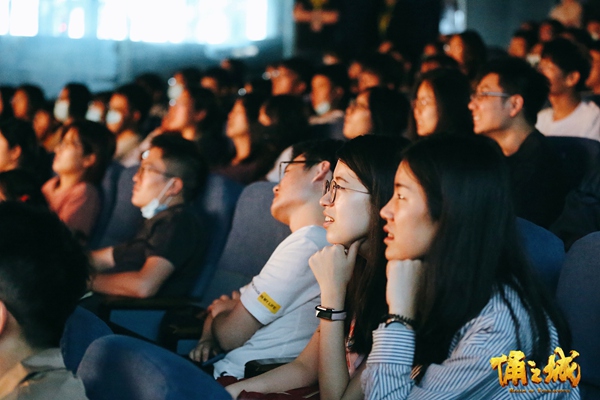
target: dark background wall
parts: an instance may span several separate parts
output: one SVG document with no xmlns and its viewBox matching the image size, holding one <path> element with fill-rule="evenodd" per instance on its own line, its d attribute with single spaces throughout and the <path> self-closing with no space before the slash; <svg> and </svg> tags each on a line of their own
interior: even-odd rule
<svg viewBox="0 0 600 400">
<path fill-rule="evenodd" d="M 541 21 L 547 17 L 551 8 L 556 2 L 552 0 L 466 0 L 467 25 L 468 29 L 473 29 L 478 31 L 482 36 L 486 44 L 502 47 L 507 47 L 512 34 L 519 26 L 522 21 L 531 20 Z"/>
</svg>

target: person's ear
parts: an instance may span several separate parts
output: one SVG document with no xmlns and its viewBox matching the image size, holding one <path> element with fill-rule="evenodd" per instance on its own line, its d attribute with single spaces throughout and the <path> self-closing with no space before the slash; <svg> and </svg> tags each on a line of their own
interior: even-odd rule
<svg viewBox="0 0 600 400">
<path fill-rule="evenodd" d="M 523 109 L 524 103 L 523 97 L 520 95 L 512 95 L 508 100 L 510 107 L 510 117 L 514 117 L 520 113 Z"/>
<path fill-rule="evenodd" d="M 2 333 L 5 331 L 8 319 L 9 313 L 7 308 L 3 301 L 0 301 L 0 336 L 2 336 Z"/>
<path fill-rule="evenodd" d="M 82 161 L 84 168 L 86 168 L 86 169 L 92 166 L 96 163 L 97 157 L 96 159 L 96 154 L 92 153 L 91 154 L 85 155 Z"/>
<path fill-rule="evenodd" d="M 321 161 L 320 163 L 315 166 L 316 172 L 313 178 L 312 182 L 317 182 L 327 180 L 330 172 L 330 166 L 331 166 L 329 161 Z"/>
<path fill-rule="evenodd" d="M 173 180 L 170 186 L 165 195 L 174 197 L 180 194 L 182 194 L 183 188 L 184 187 L 182 179 L 178 177 L 172 177 L 174 178 L 170 178 Z"/>
<path fill-rule="evenodd" d="M 570 87 L 575 87 L 578 83 L 580 80 L 581 76 L 579 72 L 577 71 L 572 71 L 566 75 L 565 80 L 566 85 Z"/>
</svg>

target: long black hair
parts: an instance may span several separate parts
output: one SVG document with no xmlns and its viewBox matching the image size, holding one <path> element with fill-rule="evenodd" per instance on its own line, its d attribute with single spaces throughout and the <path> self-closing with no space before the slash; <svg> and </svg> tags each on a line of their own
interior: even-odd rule
<svg viewBox="0 0 600 400">
<path fill-rule="evenodd" d="M 383 230 L 384 221 L 379 217 L 379 211 L 389 200 L 393 193 L 394 179 L 395 173 L 400 161 L 400 154 L 406 143 L 403 139 L 386 136 L 366 135 L 357 137 L 346 143 L 338 152 L 338 159 L 349 167 L 367 189 L 370 194 L 370 221 L 367 241 L 369 245 L 369 253 L 357 261 L 352 277 L 348 285 L 346 304 L 346 308 L 350 315 L 354 315 L 354 323 L 353 340 L 349 346 L 352 351 L 361 354 L 369 354 L 372 344 L 372 331 L 376 328 L 383 315 L 387 313 L 387 306 L 385 297 L 386 279 L 386 270 L 385 247 L 383 241 L 385 234 Z M 349 332 L 352 318 L 347 318 L 346 323 L 346 333 Z"/>
<path fill-rule="evenodd" d="M 533 339 L 533 352 L 528 357 L 540 364 L 550 353 L 550 331 L 547 321 L 548 317 L 556 327 L 563 346 L 569 345 L 568 330 L 562 317 L 543 287 L 534 278 L 519 239 L 510 191 L 508 170 L 500 148 L 493 140 L 480 136 L 463 137 L 444 135 L 435 135 L 417 142 L 404 153 L 403 160 L 425 192 L 431 219 L 438 224 L 438 228 L 429 250 L 425 257 L 424 280 L 418 295 L 418 310 L 421 326 L 416 333 L 415 364 L 426 367 L 432 363 L 440 363 L 447 357 L 452 338 L 463 325 L 478 315 L 495 293 L 499 294 L 509 309 L 515 325 L 516 341 L 520 344 L 520 331 L 529 328 Z M 512 288 L 529 316 L 529 327 L 520 326 L 506 294 L 506 287 Z"/>
<path fill-rule="evenodd" d="M 469 82 L 466 76 L 457 69 L 447 68 L 438 68 L 422 75 L 414 87 L 413 99 L 416 99 L 418 90 L 422 83 L 426 83 L 430 86 L 434 94 L 434 99 L 437 111 L 438 121 L 433 134 L 441 133 L 448 134 L 466 135 L 473 134 L 473 122 L 471 113 L 468 107 L 471 91 Z M 411 135 L 416 138 L 417 136 L 413 113 L 411 119 L 412 124 Z"/>
</svg>

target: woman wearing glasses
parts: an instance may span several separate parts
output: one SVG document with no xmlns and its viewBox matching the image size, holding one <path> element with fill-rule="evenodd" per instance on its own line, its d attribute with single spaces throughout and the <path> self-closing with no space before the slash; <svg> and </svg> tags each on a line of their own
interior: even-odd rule
<svg viewBox="0 0 600 400">
<path fill-rule="evenodd" d="M 456 69 L 441 68 L 424 73 L 416 84 L 412 103 L 411 136 L 415 138 L 441 133 L 450 134 L 469 134 L 473 132 L 472 116 L 468 108 L 470 91 L 470 86 L 466 76 Z"/>
<path fill-rule="evenodd" d="M 398 139 L 371 135 L 360 137 L 347 142 L 338 153 L 339 160 L 333 175 L 333 180 L 327 184 L 321 202 L 324 207 L 324 226 L 327 230 L 327 239 L 332 245 L 317 253 L 311 259 L 309 263 L 321 288 L 321 305 L 317 309 L 320 325 L 307 346 L 295 361 L 257 377 L 228 386 L 227 390 L 235 397 L 243 390 L 262 393 L 277 392 L 312 385 L 318 383 L 322 398 L 360 397 L 360 376 L 364 368 L 364 361 L 371 348 L 371 333 L 387 310 L 384 294 L 385 289 L 385 267 L 383 222 L 378 213 L 392 193 L 394 172 L 400 160 L 399 155 L 402 146 Z"/>
</svg>

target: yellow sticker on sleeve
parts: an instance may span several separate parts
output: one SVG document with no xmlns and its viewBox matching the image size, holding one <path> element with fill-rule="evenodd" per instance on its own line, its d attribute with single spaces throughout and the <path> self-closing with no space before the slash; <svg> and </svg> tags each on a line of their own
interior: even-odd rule
<svg viewBox="0 0 600 400">
<path fill-rule="evenodd" d="M 272 299 L 266 292 L 262 292 L 257 298 L 260 303 L 264 306 L 271 312 L 275 315 L 278 311 L 282 307 Z"/>
</svg>

